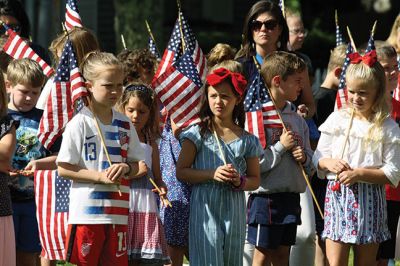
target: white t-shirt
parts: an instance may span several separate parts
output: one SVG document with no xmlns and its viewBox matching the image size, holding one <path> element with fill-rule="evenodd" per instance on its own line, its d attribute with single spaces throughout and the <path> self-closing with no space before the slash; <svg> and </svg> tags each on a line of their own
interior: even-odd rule
<svg viewBox="0 0 400 266">
<path fill-rule="evenodd" d="M 120 188 L 123 196 L 119 196 L 117 185 L 110 185 L 73 181 L 70 192 L 69 219 L 69 224 L 127 224 L 129 207 L 129 180 L 124 179 L 121 183 Z M 57 162 L 64 162 L 100 172 L 103 171 L 109 167 L 108 161 L 92 114 L 88 108 L 84 107 L 67 125 L 63 135 L 62 145 L 57 158 Z M 99 120 L 99 125 L 101 129 L 112 163 L 129 162 L 144 160 L 145 156 L 134 127 L 127 117 L 113 109 L 113 116 L 111 125 L 104 125 Z"/>
</svg>

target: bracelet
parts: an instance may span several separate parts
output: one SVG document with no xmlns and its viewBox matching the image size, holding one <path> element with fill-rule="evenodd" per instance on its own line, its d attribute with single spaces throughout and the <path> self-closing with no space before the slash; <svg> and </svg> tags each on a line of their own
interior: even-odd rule
<svg viewBox="0 0 400 266">
<path fill-rule="evenodd" d="M 130 174 L 132 169 L 131 165 L 127 162 L 125 162 L 126 166 L 127 164 L 129 169 L 128 172 L 127 172 L 124 174 L 129 176 L 129 174 Z"/>
<path fill-rule="evenodd" d="M 242 191 L 246 183 L 247 177 L 243 175 L 241 175 L 240 178 L 240 184 L 237 186 L 236 187 L 233 183 L 232 186 L 234 191 Z"/>
</svg>

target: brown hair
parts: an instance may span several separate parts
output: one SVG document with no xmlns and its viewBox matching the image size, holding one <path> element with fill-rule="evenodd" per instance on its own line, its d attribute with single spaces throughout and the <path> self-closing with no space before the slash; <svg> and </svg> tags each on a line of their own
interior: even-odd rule
<svg viewBox="0 0 400 266">
<path fill-rule="evenodd" d="M 8 102 L 7 97 L 7 93 L 6 91 L 4 79 L 2 73 L 0 76 L 0 118 L 4 117 L 7 113 L 8 107 L 7 109 Z"/>
<path fill-rule="evenodd" d="M 334 48 L 331 52 L 327 69 L 328 71 L 329 72 L 336 68 L 336 67 L 340 67 L 340 69 L 343 65 L 346 57 L 346 53 L 347 45 L 343 44 Z"/>
<path fill-rule="evenodd" d="M 211 110 L 209 106 L 208 97 L 207 98 L 208 92 L 209 84 L 205 84 L 205 98 L 200 109 L 199 114 L 201 120 L 200 127 L 201 128 L 200 132 L 203 137 L 207 131 L 211 131 L 212 127 L 212 119 L 211 119 L 214 115 Z M 225 68 L 232 72 L 239 73 L 243 75 L 243 70 L 242 66 L 239 62 L 232 60 L 221 61 L 219 64 L 213 66 L 209 71 L 209 74 L 216 69 L 221 68 Z M 243 97 L 240 102 L 234 108 L 232 115 L 232 119 L 235 124 L 244 129 L 245 115 L 243 103 Z M 230 86 L 231 86 L 232 90 L 237 97 L 240 95 L 233 89 L 233 85 L 229 79 L 227 79 L 226 82 L 229 82 Z"/>
<path fill-rule="evenodd" d="M 287 24 L 285 19 L 282 14 L 281 10 L 278 5 L 270 1 L 257 1 L 251 8 L 247 14 L 245 18 L 242 36 L 242 47 L 239 51 L 236 57 L 238 58 L 242 57 L 249 58 L 255 54 L 255 50 L 253 47 L 254 42 L 252 34 L 251 26 L 251 22 L 263 13 L 268 13 L 276 19 L 278 23 L 282 30 L 279 39 L 281 46 L 278 50 L 288 51 L 287 45 L 289 38 L 289 32 Z"/>
<path fill-rule="evenodd" d="M 130 50 L 126 49 L 121 52 L 117 57 L 123 65 L 125 74 L 124 79 L 124 86 L 133 81 L 136 82 L 141 82 L 139 72 L 139 67 L 152 72 L 154 75 L 157 65 L 157 60 L 155 56 L 147 49 L 142 49 Z"/>
<path fill-rule="evenodd" d="M 375 44 L 378 61 L 379 61 L 392 58 L 396 58 L 397 56 L 396 50 L 395 50 L 393 46 L 388 43 L 383 41 L 379 41 L 375 40 Z"/>
<path fill-rule="evenodd" d="M 394 22 L 389 36 L 387 40 L 386 41 L 395 48 L 396 52 L 399 53 L 400 53 L 400 48 L 397 43 L 397 39 L 398 31 L 400 28 L 400 13 L 396 18 Z"/>
<path fill-rule="evenodd" d="M 292 53 L 281 51 L 275 51 L 266 57 L 263 64 L 261 68 L 261 73 L 266 84 L 269 88 L 271 85 L 271 81 L 274 76 L 281 76 L 282 79 L 285 80 L 291 75 L 302 72 L 306 69 L 306 65 L 304 61 L 299 57 Z"/>
<path fill-rule="evenodd" d="M 228 44 L 222 43 L 218 43 L 213 47 L 207 55 L 207 64 L 209 68 L 226 60 L 233 60 L 235 56 L 236 52 L 236 49 L 232 47 Z"/>
<path fill-rule="evenodd" d="M 33 87 L 42 87 L 46 79 L 42 69 L 37 62 L 27 58 L 22 59 L 18 59 L 11 61 L 7 68 L 7 80 L 10 81 L 11 85 L 14 86 L 18 84 L 22 84 L 25 85 L 29 84 Z"/>
<path fill-rule="evenodd" d="M 57 53 L 62 50 L 68 38 L 71 40 L 77 58 L 78 64 L 81 63 L 84 56 L 91 51 L 100 50 L 100 46 L 96 37 L 88 28 L 75 27 L 68 31 L 68 35 L 64 33 L 62 33 L 55 38 L 52 42 L 49 48 L 52 54 L 56 65 L 59 63 L 59 58 Z"/>
<path fill-rule="evenodd" d="M 150 141 L 154 141 L 161 137 L 160 129 L 159 124 L 159 117 L 158 106 L 156 96 L 153 90 L 143 83 L 132 83 L 127 86 L 124 91 L 123 94 L 119 100 L 116 105 L 116 109 L 121 113 L 125 114 L 125 107 L 129 101 L 133 97 L 137 97 L 142 103 L 148 107 L 150 111 L 149 118 L 144 126 L 142 133 L 146 136 L 150 136 Z"/>
</svg>

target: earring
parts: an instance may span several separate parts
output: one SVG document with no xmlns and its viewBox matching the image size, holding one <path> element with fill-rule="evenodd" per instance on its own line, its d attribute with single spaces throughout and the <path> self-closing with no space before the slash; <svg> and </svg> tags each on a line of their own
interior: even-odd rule
<svg viewBox="0 0 400 266">
<path fill-rule="evenodd" d="M 281 46 L 281 42 L 279 40 L 276 45 L 277 45 L 277 48 L 280 48 Z"/>
</svg>

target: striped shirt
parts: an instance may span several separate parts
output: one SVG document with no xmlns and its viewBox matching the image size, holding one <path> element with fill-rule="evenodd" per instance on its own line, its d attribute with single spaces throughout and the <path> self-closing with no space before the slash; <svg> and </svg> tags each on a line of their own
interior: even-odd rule
<svg viewBox="0 0 400 266">
<path fill-rule="evenodd" d="M 129 207 L 129 180 L 123 179 L 120 188 L 122 196 L 119 195 L 117 186 L 73 181 L 70 193 L 69 224 L 127 224 Z M 83 108 L 81 112 L 74 117 L 68 124 L 63 135 L 63 140 L 60 151 L 57 158 L 57 162 L 64 162 L 85 168 L 102 172 L 108 168 L 109 164 L 101 142 L 100 136 L 95 124 L 92 113 L 86 108 Z M 113 110 L 113 116 L 111 124 L 105 125 L 99 121 L 99 123 L 110 158 L 113 163 L 138 161 L 144 159 L 144 152 L 140 145 L 137 134 L 134 127 L 126 116 Z"/>
</svg>

